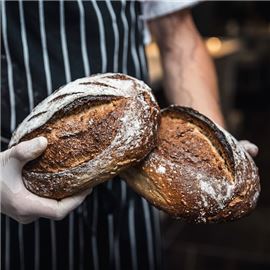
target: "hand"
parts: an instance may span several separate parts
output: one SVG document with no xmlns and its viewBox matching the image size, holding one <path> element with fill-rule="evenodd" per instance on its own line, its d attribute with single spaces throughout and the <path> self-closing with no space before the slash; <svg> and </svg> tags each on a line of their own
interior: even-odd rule
<svg viewBox="0 0 270 270">
<path fill-rule="evenodd" d="M 249 141 L 247 140 L 241 140 L 240 142 L 239 140 L 239 144 L 251 155 L 249 156 L 256 157 L 257 155 L 259 150 L 257 146 Z"/>
<path fill-rule="evenodd" d="M 47 140 L 43 137 L 39 137 L 28 141 L 22 142 L 8 150 L 0 153 L 0 185 L 1 207 L 1 212 L 24 224 L 29 223 L 41 217 L 43 217 L 58 220 L 63 219 L 67 214 L 80 205 L 91 191 L 90 189 L 78 195 L 66 198 L 60 201 L 40 197 L 27 190 L 24 185 L 22 179 L 22 167 L 28 162 L 38 157 L 47 147 Z"/>
</svg>

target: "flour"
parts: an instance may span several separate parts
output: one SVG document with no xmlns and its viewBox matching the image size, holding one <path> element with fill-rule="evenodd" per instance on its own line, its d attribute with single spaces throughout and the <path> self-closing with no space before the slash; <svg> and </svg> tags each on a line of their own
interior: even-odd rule
<svg viewBox="0 0 270 270">
<path fill-rule="evenodd" d="M 148 95 L 154 104 L 157 104 L 150 88 L 143 82 L 132 77 L 125 75 L 125 80 L 115 79 L 112 76 L 123 76 L 122 74 L 114 73 L 107 73 L 105 74 L 99 74 L 84 78 L 81 78 L 69 83 L 53 93 L 36 106 L 33 110 L 16 129 L 10 141 L 10 146 L 18 143 L 21 138 L 44 124 L 58 111 L 77 99 L 88 96 L 104 96 L 108 95 L 133 99 L 134 101 L 138 101 L 146 103 L 143 96 L 144 93 Z M 149 116 L 150 112 L 149 106 L 145 110 L 146 115 L 144 115 L 145 118 Z"/>
<path fill-rule="evenodd" d="M 61 172 L 53 173 L 42 173 L 25 171 L 26 180 L 30 176 L 38 183 L 32 188 L 43 190 L 48 189 L 47 185 L 57 186 L 60 180 L 64 178 L 66 183 L 71 184 L 64 188 L 71 189 L 77 186 L 81 186 L 90 181 L 95 181 L 106 177 L 115 175 L 126 163 L 130 164 L 138 159 L 136 152 L 139 147 L 147 147 L 153 138 L 153 134 L 157 132 L 157 117 L 159 109 L 150 89 L 146 84 L 132 77 L 120 74 L 107 73 L 109 74 L 96 75 L 86 78 L 79 79 L 64 86 L 41 102 L 23 122 L 22 122 L 14 133 L 10 145 L 16 144 L 25 135 L 31 132 L 46 123 L 57 112 L 78 98 L 90 96 L 114 96 L 127 99 L 127 101 L 119 120 L 120 125 L 114 138 L 108 147 L 93 159 L 80 165 Z M 89 125 L 94 124 L 94 120 L 89 119 Z M 112 78 L 116 76 L 123 77 L 123 81 L 117 78 Z M 150 107 L 149 102 L 146 98 L 150 98 L 152 106 Z M 132 153 L 127 160 L 126 153 Z M 154 116 L 154 121 L 148 121 Z"/>
<path fill-rule="evenodd" d="M 163 166 L 159 165 L 159 167 L 157 169 L 157 173 L 164 174 L 166 172 L 166 168 Z"/>
</svg>

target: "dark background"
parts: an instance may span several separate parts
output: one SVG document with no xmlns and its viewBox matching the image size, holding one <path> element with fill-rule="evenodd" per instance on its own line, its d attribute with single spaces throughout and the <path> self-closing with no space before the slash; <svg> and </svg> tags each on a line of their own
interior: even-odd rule
<svg viewBox="0 0 270 270">
<path fill-rule="evenodd" d="M 212 225 L 192 225 L 169 219 L 165 221 L 162 227 L 163 239 L 163 248 L 165 252 L 165 269 L 174 270 L 178 269 L 187 270 L 217 270 L 247 270 L 251 269 L 262 270 L 270 269 L 270 144 L 270 21 L 270 2 L 246 1 L 236 2 L 222 1 L 202 3 L 194 7 L 192 11 L 195 22 L 203 37 L 217 37 L 223 40 L 234 40 L 241 44 L 240 48 L 231 53 L 214 59 L 218 74 L 219 84 L 222 106 L 228 129 L 237 139 L 247 139 L 258 145 L 260 150 L 255 160 L 260 172 L 262 190 L 257 208 L 250 216 L 231 223 Z"/>
</svg>

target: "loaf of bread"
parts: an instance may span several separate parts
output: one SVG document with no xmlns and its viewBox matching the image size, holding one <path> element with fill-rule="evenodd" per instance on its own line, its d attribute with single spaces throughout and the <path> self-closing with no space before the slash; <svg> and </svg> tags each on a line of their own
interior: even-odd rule
<svg viewBox="0 0 270 270">
<path fill-rule="evenodd" d="M 158 208 L 166 212 L 173 217 L 180 218 L 189 222 L 202 223 L 208 223 L 225 221 L 237 219 L 249 213 L 256 205 L 260 190 L 258 171 L 251 157 L 228 132 L 219 127 L 206 117 L 193 109 L 177 106 L 172 106 L 161 111 L 161 122 L 158 134 L 158 145 L 146 158 L 143 162 L 123 172 L 122 175 L 130 186 L 137 192 Z"/>
<path fill-rule="evenodd" d="M 48 141 L 48 147 L 40 157 L 26 164 L 22 173 L 25 186 L 32 192 L 40 196 L 56 199 L 61 199 L 86 189 L 91 188 L 104 181 L 111 178 L 125 168 L 130 166 L 144 158 L 156 144 L 156 137 L 159 118 L 159 108 L 148 86 L 143 82 L 129 76 L 121 74 L 108 73 L 79 79 L 59 89 L 40 103 L 18 127 L 11 138 L 10 146 L 38 136 L 45 136 Z"/>
</svg>

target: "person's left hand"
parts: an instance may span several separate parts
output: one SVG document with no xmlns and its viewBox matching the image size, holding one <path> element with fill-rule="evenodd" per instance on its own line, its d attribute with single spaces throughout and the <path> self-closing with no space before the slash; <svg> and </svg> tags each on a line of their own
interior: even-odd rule
<svg viewBox="0 0 270 270">
<path fill-rule="evenodd" d="M 240 140 L 239 143 L 250 155 L 250 156 L 255 157 L 258 155 L 258 151 L 259 151 L 258 147 L 254 144 L 247 140 Z"/>
<path fill-rule="evenodd" d="M 0 191 L 1 205 L 0 212 L 10 217 L 23 224 L 29 223 L 41 217 L 57 220 L 63 219 L 66 215 L 80 205 L 91 191 L 91 189 L 67 198 L 65 198 L 59 201 L 51 199 L 40 197 L 32 193 L 25 188 L 22 178 L 22 168 L 27 162 L 36 158 L 44 151 L 47 145 L 47 140 L 43 137 L 39 137 L 31 140 L 22 142 L 11 148 L 5 151 L 0 153 Z"/>
</svg>

